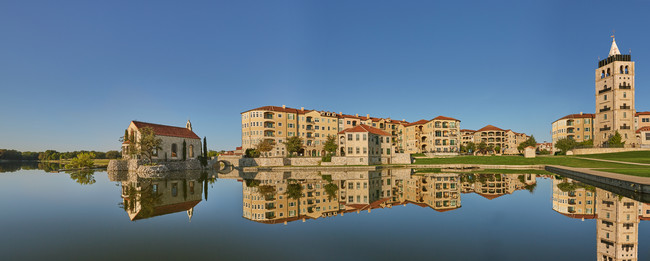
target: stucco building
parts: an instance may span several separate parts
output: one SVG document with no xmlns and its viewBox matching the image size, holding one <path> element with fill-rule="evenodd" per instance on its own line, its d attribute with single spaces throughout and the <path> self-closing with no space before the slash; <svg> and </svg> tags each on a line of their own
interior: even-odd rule
<svg viewBox="0 0 650 261">
<path fill-rule="evenodd" d="M 595 71 L 595 102 L 596 108 L 594 130 L 594 146 L 607 146 L 608 139 L 617 132 L 621 134 L 622 140 L 626 145 L 631 146 L 636 143 L 636 137 L 634 127 L 635 103 L 635 64 L 632 60 L 630 54 L 621 54 L 614 39 L 612 39 L 612 43 L 608 57 L 598 62 L 598 67 Z"/>
<path fill-rule="evenodd" d="M 122 144 L 122 152 L 124 160 L 129 157 L 129 152 L 133 147 L 131 146 L 136 146 L 141 137 L 141 128 L 151 128 L 157 138 L 162 139 L 161 149 L 153 151 L 152 160 L 182 160 L 183 144 L 185 141 L 186 159 L 195 159 L 199 157 L 201 152 L 201 138 L 193 132 L 192 125 L 188 119 L 185 128 L 137 121 L 132 121 L 126 131 L 129 136 Z M 137 154 L 132 157 L 139 157 Z"/>
<path fill-rule="evenodd" d="M 595 138 L 594 137 L 594 120 L 595 114 L 585 113 L 567 115 L 553 122 L 552 125 L 551 132 L 553 148 L 555 147 L 555 143 L 559 140 L 565 138 L 573 139 L 577 142 L 581 142 Z"/>
<path fill-rule="evenodd" d="M 392 148 L 391 141 L 391 134 L 377 128 L 366 125 L 358 125 L 358 126 L 346 129 L 338 133 L 338 156 L 346 156 L 349 160 L 351 157 L 353 162 L 359 162 L 359 164 L 381 164 L 381 156 L 387 156 L 391 155 Z"/>
</svg>

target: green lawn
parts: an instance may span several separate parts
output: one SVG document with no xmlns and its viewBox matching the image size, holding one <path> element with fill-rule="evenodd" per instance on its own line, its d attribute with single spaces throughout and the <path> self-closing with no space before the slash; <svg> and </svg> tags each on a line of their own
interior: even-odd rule
<svg viewBox="0 0 650 261">
<path fill-rule="evenodd" d="M 459 157 L 445 158 L 424 158 L 416 159 L 415 164 L 473 164 L 496 165 L 559 165 L 571 167 L 596 168 L 622 169 L 627 168 L 638 168 L 638 166 L 626 164 L 595 161 L 565 156 L 547 156 L 532 158 L 525 158 L 522 156 L 457 156 Z"/>
<path fill-rule="evenodd" d="M 599 169 L 599 171 L 602 171 L 616 173 L 630 175 L 644 177 L 650 177 L 650 168 L 627 168 L 625 169 Z"/>
<path fill-rule="evenodd" d="M 613 160 L 620 161 L 629 162 L 642 163 L 646 163 L 650 164 L 650 151 L 632 151 L 628 152 L 610 153 L 601 154 L 579 155 L 575 157 L 581 157 L 599 159 Z"/>
</svg>

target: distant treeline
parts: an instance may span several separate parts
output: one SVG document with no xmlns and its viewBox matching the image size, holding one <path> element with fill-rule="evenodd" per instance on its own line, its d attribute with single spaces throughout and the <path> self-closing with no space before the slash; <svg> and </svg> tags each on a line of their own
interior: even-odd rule
<svg viewBox="0 0 650 261">
<path fill-rule="evenodd" d="M 47 150 L 43 152 L 21 152 L 16 150 L 4 149 L 0 149 L 0 160 L 59 160 L 70 159 L 75 158 L 78 154 L 83 153 L 94 153 L 96 159 L 116 159 L 121 157 L 121 152 L 113 150 L 105 152 L 93 151 L 84 151 L 62 152 L 58 152 L 54 150 Z"/>
</svg>

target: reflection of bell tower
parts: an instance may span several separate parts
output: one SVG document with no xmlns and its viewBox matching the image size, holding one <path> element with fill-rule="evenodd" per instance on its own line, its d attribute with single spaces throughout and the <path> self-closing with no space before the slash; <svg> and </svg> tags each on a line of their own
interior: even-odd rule
<svg viewBox="0 0 650 261">
<path fill-rule="evenodd" d="M 187 214 L 189 219 L 189 222 L 191 222 L 191 219 L 193 215 L 193 207 L 187 210 Z"/>
<path fill-rule="evenodd" d="M 607 191 L 601 189 L 597 189 L 596 193 L 597 195 L 596 206 L 597 214 L 597 260 L 606 260 L 610 261 L 625 260 L 637 261 L 638 249 L 638 229 L 639 221 L 638 208 L 639 210 L 638 202 L 631 199 L 622 197 Z"/>
<path fill-rule="evenodd" d="M 636 139 L 634 127 L 635 102 L 634 98 L 635 88 L 635 64 L 631 59 L 631 54 L 621 54 L 614 39 L 613 39 L 609 54 L 607 58 L 599 61 L 595 74 L 595 102 L 596 112 L 594 129 L 594 145 L 601 146 L 608 141 L 610 137 L 618 131 L 621 136 L 623 141 L 627 144 L 635 143 Z"/>
</svg>

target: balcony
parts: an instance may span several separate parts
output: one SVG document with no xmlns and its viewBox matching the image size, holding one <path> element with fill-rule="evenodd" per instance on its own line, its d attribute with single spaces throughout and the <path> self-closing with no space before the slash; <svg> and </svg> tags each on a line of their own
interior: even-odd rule
<svg viewBox="0 0 650 261">
<path fill-rule="evenodd" d="M 568 202 L 569 205 L 575 205 L 576 203 L 576 201 L 572 199 L 571 198 Z"/>
<path fill-rule="evenodd" d="M 265 113 L 264 114 L 264 119 L 273 119 L 273 113 L 267 113 L 269 112 Z"/>
<path fill-rule="evenodd" d="M 620 89 L 631 89 L 631 85 L 626 85 L 628 86 L 624 85 L 620 85 L 619 88 Z"/>
<path fill-rule="evenodd" d="M 629 109 L 632 107 L 624 105 L 619 107 L 621 108 L 619 109 Z"/>
<path fill-rule="evenodd" d="M 599 112 L 609 111 L 612 109 L 606 106 L 604 108 L 599 110 Z"/>
<path fill-rule="evenodd" d="M 265 218 L 268 219 L 274 219 L 275 217 L 275 213 L 273 212 L 266 212 L 265 214 Z"/>
<path fill-rule="evenodd" d="M 274 131 L 265 131 L 264 134 L 265 137 L 275 137 L 275 135 Z"/>
<path fill-rule="evenodd" d="M 607 131 L 611 130 L 611 127 L 607 127 L 607 126 L 603 128 L 600 128 L 600 131 Z"/>
<path fill-rule="evenodd" d="M 274 206 L 276 205 L 272 203 L 268 203 L 265 205 L 265 209 L 270 210 L 277 208 Z"/>
<path fill-rule="evenodd" d="M 273 122 L 265 122 L 264 124 L 264 128 L 274 128 L 275 126 Z"/>
<path fill-rule="evenodd" d="M 632 127 L 625 125 L 624 125 L 620 127 L 620 129 L 624 130 L 628 130 Z"/>
<path fill-rule="evenodd" d="M 612 89 L 613 88 L 609 87 L 598 91 L 599 94 L 601 94 L 605 92 L 611 91 Z"/>
</svg>

